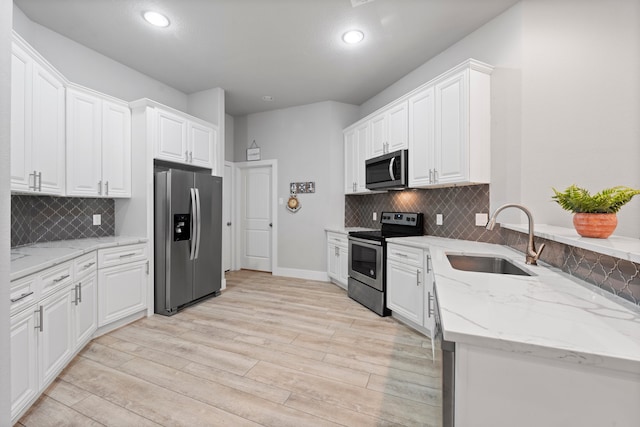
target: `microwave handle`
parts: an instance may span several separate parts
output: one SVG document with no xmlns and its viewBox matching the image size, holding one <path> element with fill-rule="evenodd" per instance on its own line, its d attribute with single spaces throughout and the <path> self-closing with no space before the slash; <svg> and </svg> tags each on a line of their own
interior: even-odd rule
<svg viewBox="0 0 640 427">
<path fill-rule="evenodd" d="M 389 172 L 390 178 L 393 182 L 395 179 L 393 171 L 393 166 L 396 159 L 395 155 L 394 157 L 391 158 L 389 165 Z"/>
</svg>

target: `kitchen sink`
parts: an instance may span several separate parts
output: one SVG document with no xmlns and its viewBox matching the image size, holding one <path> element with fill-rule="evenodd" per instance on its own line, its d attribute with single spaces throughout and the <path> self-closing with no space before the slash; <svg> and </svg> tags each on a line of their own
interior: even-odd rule
<svg viewBox="0 0 640 427">
<path fill-rule="evenodd" d="M 527 276 L 531 276 L 532 274 L 520 268 L 507 259 L 499 257 L 493 256 L 465 255 L 447 254 L 447 257 L 452 267 L 455 269 L 464 271 L 514 275 Z"/>
</svg>

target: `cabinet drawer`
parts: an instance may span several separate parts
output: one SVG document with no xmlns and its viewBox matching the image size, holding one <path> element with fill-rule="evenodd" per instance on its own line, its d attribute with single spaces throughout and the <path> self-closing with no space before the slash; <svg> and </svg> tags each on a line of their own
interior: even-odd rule
<svg viewBox="0 0 640 427">
<path fill-rule="evenodd" d="M 130 245 L 104 249 L 100 249 L 98 252 L 98 268 L 103 268 L 138 261 L 147 261 L 147 244 L 136 244 L 134 245 Z"/>
<path fill-rule="evenodd" d="M 348 244 L 348 240 L 347 236 L 342 234 L 330 232 L 328 232 L 327 235 L 327 240 L 329 244 L 332 244 L 346 247 Z"/>
<path fill-rule="evenodd" d="M 79 257 L 74 260 L 74 280 L 78 280 L 85 277 L 90 274 L 95 272 L 97 269 L 97 256 L 95 250 L 90 253 Z"/>
<path fill-rule="evenodd" d="M 65 285 L 70 284 L 73 280 L 73 263 L 69 261 L 59 265 L 48 269 L 41 274 L 42 293 L 41 297 L 45 297 L 57 289 Z"/>
<path fill-rule="evenodd" d="M 418 267 L 423 267 L 423 249 L 414 248 L 390 243 L 387 246 L 387 260 L 393 260 Z"/>
<path fill-rule="evenodd" d="M 19 312 L 26 307 L 32 304 L 39 299 L 40 295 L 38 284 L 38 275 L 32 275 L 17 280 L 11 283 L 10 288 L 10 314 L 12 315 Z"/>
</svg>

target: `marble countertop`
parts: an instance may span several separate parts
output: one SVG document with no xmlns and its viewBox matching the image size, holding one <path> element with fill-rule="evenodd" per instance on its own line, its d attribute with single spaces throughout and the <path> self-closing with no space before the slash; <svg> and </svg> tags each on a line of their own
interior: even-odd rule
<svg viewBox="0 0 640 427">
<path fill-rule="evenodd" d="M 369 231 L 376 230 L 371 228 L 357 227 L 332 226 L 327 226 L 326 228 L 325 226 L 325 231 L 338 233 L 343 234 L 348 234 L 349 232 L 356 231 Z"/>
<path fill-rule="evenodd" d="M 413 247 L 429 249 L 434 273 L 444 340 L 549 358 L 619 370 L 640 375 L 640 308 L 592 285 L 569 276 L 554 268 L 542 265 L 530 267 L 524 263 L 524 255 L 506 246 L 425 236 L 388 239 L 388 241 Z M 506 258 L 534 275 L 530 277 L 461 271 L 452 268 L 446 257 L 447 253 L 484 255 L 491 254 Z"/>
<path fill-rule="evenodd" d="M 39 243 L 11 249 L 10 280 L 12 281 L 43 270 L 72 259 L 94 250 L 118 246 L 147 242 L 146 238 L 127 236 L 112 236 L 104 237 Z"/>
</svg>

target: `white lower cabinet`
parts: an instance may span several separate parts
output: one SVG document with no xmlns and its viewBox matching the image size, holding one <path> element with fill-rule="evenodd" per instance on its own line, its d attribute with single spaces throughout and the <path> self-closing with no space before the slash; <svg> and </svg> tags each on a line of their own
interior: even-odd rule
<svg viewBox="0 0 640 427">
<path fill-rule="evenodd" d="M 35 306 L 31 308 L 23 311 L 11 318 L 10 346 L 11 368 L 11 412 L 13 422 L 17 421 L 17 417 L 35 398 L 39 391 L 37 360 L 38 351 L 37 344 L 37 332 L 35 328 L 36 317 L 33 310 Z"/>
<path fill-rule="evenodd" d="M 387 307 L 395 313 L 415 323 L 420 326 L 423 326 L 424 298 L 423 268 L 421 267 L 392 260 L 387 260 Z"/>
<path fill-rule="evenodd" d="M 10 334 L 11 368 L 11 411 L 12 423 L 16 423 L 28 408 L 59 374 L 70 361 L 94 335 L 98 327 L 146 309 L 147 274 L 146 245 L 127 245 L 121 247 L 99 250 L 104 252 L 100 259 L 112 266 L 98 270 L 98 259 L 95 251 L 34 274 L 18 279 L 11 283 L 11 330 Z"/>
<path fill-rule="evenodd" d="M 147 280 L 149 272 L 149 266 L 146 254 L 146 244 L 140 244 L 98 250 L 98 327 L 100 327 L 146 309 Z"/>
<path fill-rule="evenodd" d="M 346 290 L 348 283 L 348 242 L 347 235 L 333 232 L 327 232 L 327 269 L 328 275 L 331 281 Z"/>
</svg>

